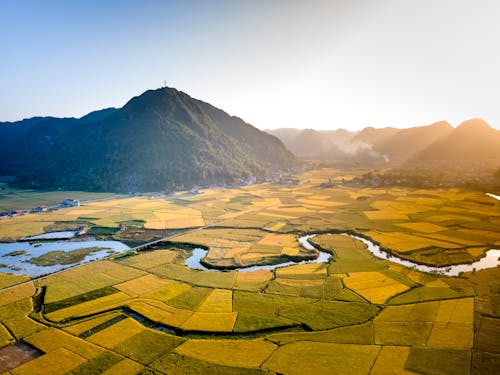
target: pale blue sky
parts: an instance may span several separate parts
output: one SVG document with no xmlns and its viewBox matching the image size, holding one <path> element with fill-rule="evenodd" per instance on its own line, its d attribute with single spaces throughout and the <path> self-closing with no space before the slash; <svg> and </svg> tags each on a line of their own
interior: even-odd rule
<svg viewBox="0 0 500 375">
<path fill-rule="evenodd" d="M 358 129 L 368 126 L 406 127 L 426 124 L 445 119 L 456 125 L 467 118 L 482 117 L 495 127 L 500 129 L 500 70 L 497 65 L 500 58 L 500 3 L 493 0 L 425 0 L 237 1 L 164 1 L 100 0 L 46 1 L 0 0 L 0 121 L 14 120 L 38 115 L 81 116 L 93 110 L 113 106 L 119 107 L 132 97 L 164 83 L 225 110 L 260 128 L 290 127 L 328 129 L 339 128 Z"/>
</svg>

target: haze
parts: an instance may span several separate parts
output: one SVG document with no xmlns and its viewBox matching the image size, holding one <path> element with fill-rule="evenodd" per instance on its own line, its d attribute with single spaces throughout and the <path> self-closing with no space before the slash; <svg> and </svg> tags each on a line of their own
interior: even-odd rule
<svg viewBox="0 0 500 375">
<path fill-rule="evenodd" d="M 497 19 L 500 6 L 497 1 L 346 1 L 127 1 L 31 1 L 5 0 L 0 3 L 0 39 L 2 55 L 0 68 L 0 121 L 11 121 L 38 115 L 79 116 L 106 106 L 122 106 L 127 99 L 148 89 L 162 86 L 164 82 L 227 111 L 262 129 L 286 127 L 326 129 L 343 128 L 354 130 L 369 126 L 407 127 L 427 124 L 444 119 L 455 125 L 471 117 L 482 117 L 494 127 L 500 128 L 500 108 L 497 102 L 500 79 L 498 67 L 500 26 Z"/>
</svg>

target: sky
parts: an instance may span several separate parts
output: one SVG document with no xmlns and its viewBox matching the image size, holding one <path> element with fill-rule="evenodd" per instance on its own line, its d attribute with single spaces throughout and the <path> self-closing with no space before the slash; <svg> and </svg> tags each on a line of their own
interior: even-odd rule
<svg viewBox="0 0 500 375">
<path fill-rule="evenodd" d="M 34 116 L 80 117 L 91 111 L 108 107 L 121 107 L 132 97 L 167 84 L 239 117 L 261 129 L 271 129 L 284 127 L 357 130 L 369 126 L 406 128 L 446 120 L 455 126 L 468 118 L 481 117 L 500 130 L 500 21 L 500 3 L 496 0 L 302 0 L 198 0 L 161 1 L 147 0 L 53 0 L 0 0 L 0 121 L 13 121 Z"/>
</svg>

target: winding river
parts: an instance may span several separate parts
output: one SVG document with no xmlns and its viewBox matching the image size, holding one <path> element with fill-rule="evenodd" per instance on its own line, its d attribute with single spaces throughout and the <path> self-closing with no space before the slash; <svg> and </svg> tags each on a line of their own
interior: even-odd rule
<svg viewBox="0 0 500 375">
<path fill-rule="evenodd" d="M 478 261 L 470 264 L 464 264 L 442 267 L 435 267 L 418 264 L 398 257 L 381 250 L 379 246 L 367 239 L 347 233 L 340 233 L 363 242 L 367 246 L 367 250 L 376 257 L 390 261 L 422 272 L 431 273 L 449 276 L 457 276 L 461 273 L 495 267 L 500 263 L 500 250 L 494 249 L 487 251 L 485 256 Z M 316 259 L 299 261 L 289 261 L 273 265 L 266 265 L 235 268 L 234 270 L 241 272 L 249 272 L 259 270 L 272 270 L 278 268 L 299 264 L 316 263 L 328 263 L 332 255 L 314 247 L 308 240 L 317 234 L 310 234 L 299 237 L 298 241 L 305 249 L 318 251 L 319 255 Z M 210 269 L 201 264 L 201 259 L 205 257 L 208 251 L 200 248 L 195 248 L 190 257 L 186 259 L 186 263 L 190 268 L 207 271 L 219 271 L 221 270 Z"/>
</svg>

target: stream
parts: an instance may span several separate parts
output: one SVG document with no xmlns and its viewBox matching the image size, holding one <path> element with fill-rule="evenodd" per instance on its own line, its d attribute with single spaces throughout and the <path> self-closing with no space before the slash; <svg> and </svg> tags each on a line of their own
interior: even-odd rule
<svg viewBox="0 0 500 375">
<path fill-rule="evenodd" d="M 469 264 L 463 264 L 441 267 L 428 266 L 415 263 L 398 257 L 381 250 L 379 246 L 367 239 L 347 233 L 340 233 L 363 242 L 367 246 L 367 250 L 373 255 L 378 258 L 387 260 L 423 272 L 451 276 L 457 276 L 462 272 L 470 272 L 474 270 L 478 270 L 495 267 L 500 263 L 500 250 L 494 249 L 487 251 L 485 256 L 476 262 Z M 298 241 L 305 249 L 318 251 L 319 255 L 316 259 L 299 261 L 288 261 L 273 265 L 266 265 L 235 268 L 234 270 L 241 272 L 248 272 L 260 270 L 272 270 L 283 267 L 300 264 L 317 263 L 328 263 L 332 255 L 314 247 L 308 240 L 317 234 L 309 234 L 299 237 Z M 194 248 L 190 257 L 186 259 L 186 263 L 190 268 L 199 270 L 220 272 L 222 270 L 218 270 L 205 267 L 200 261 L 205 257 L 208 251 L 200 248 Z"/>
</svg>

